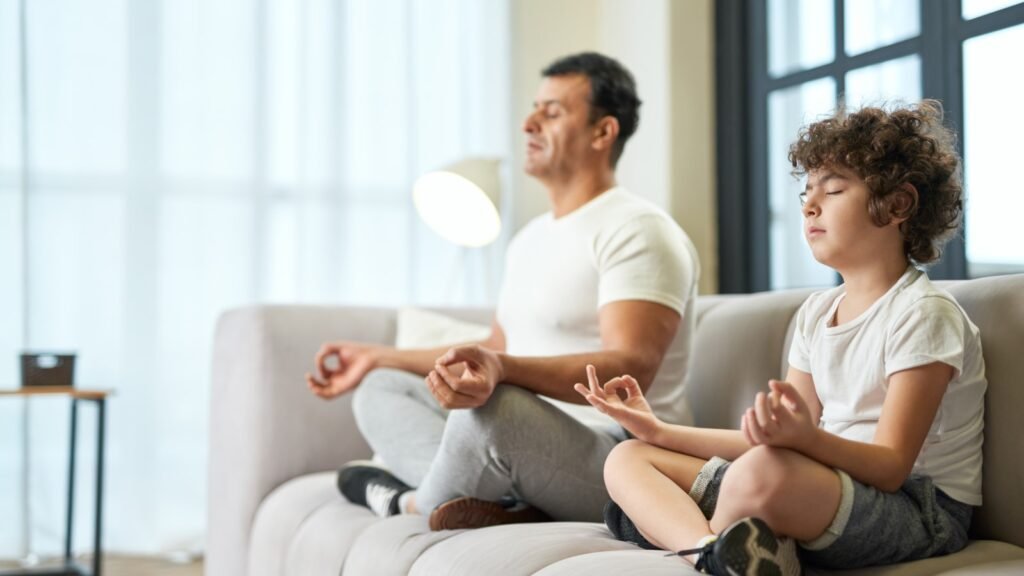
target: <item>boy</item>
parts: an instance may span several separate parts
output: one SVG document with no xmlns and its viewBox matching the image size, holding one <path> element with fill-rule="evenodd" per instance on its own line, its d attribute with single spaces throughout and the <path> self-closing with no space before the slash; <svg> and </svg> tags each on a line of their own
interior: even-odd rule
<svg viewBox="0 0 1024 576">
<path fill-rule="evenodd" d="M 935 288 L 918 267 L 938 260 L 942 244 L 958 227 L 962 209 L 959 163 L 937 102 L 927 101 L 914 107 L 890 111 L 874 108 L 838 114 L 804 128 L 788 153 L 796 175 L 806 175 L 806 190 L 800 194 L 807 240 L 815 258 L 840 273 L 844 285 L 811 295 L 798 311 L 786 381 L 772 381 L 743 415 L 740 432 L 667 425 L 652 415 L 634 379 L 625 375 L 600 385 L 593 367 L 588 367 L 589 387 L 577 383 L 576 390 L 598 409 L 612 416 L 637 439 L 616 446 L 605 463 L 605 477 L 612 500 L 606 509 L 605 522 L 618 538 L 673 551 L 713 574 L 754 574 L 773 567 L 781 574 L 800 574 L 800 560 L 823 568 L 850 568 L 907 561 L 956 552 L 965 546 L 973 506 L 981 505 L 981 453 L 985 380 L 979 332 L 948 292 Z"/>
</svg>

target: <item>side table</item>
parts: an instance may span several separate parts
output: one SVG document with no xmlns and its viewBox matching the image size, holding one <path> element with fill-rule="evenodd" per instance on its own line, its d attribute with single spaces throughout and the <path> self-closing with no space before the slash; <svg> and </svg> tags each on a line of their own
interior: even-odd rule
<svg viewBox="0 0 1024 576">
<path fill-rule="evenodd" d="M 0 576 L 101 576 L 102 556 L 101 538 L 102 532 L 102 510 L 105 434 L 105 403 L 110 391 L 88 390 L 66 387 L 39 387 L 10 390 L 0 390 L 0 397 L 25 397 L 61 395 L 71 397 L 70 438 L 66 525 L 64 559 L 63 565 L 59 566 L 0 571 Z M 72 555 L 73 514 L 74 510 L 76 451 L 77 413 L 79 401 L 95 402 L 97 409 L 97 455 L 95 477 L 95 513 L 93 553 L 91 570 L 74 562 Z"/>
</svg>

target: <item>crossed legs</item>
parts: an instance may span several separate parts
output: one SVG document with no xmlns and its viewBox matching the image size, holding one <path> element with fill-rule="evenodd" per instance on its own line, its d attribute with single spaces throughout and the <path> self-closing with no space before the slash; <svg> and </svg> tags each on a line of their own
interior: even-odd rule
<svg viewBox="0 0 1024 576">
<path fill-rule="evenodd" d="M 732 462 L 722 479 L 713 516 L 708 520 L 690 493 L 706 461 L 632 440 L 621 444 L 612 451 L 605 466 L 605 479 L 611 496 L 634 522 L 648 541 L 669 551 L 693 548 L 703 537 L 720 532 L 737 520 L 750 516 L 762 518 L 775 533 L 806 541 L 812 540 L 822 534 L 832 521 L 839 506 L 841 491 L 840 479 L 835 471 L 791 450 L 756 446 Z"/>
<path fill-rule="evenodd" d="M 542 510 L 555 519 L 599 521 L 608 495 L 602 479 L 602 467 L 609 452 L 623 438 L 620 427 L 599 428 L 587 426 L 530 392 L 514 386 L 500 385 L 486 404 L 478 409 L 446 411 L 439 408 L 420 377 L 396 370 L 374 370 L 357 389 L 353 405 L 358 426 L 370 444 L 396 476 L 416 489 L 415 506 L 422 513 L 428 513 L 442 503 L 463 496 L 495 501 L 510 494 Z"/>
</svg>

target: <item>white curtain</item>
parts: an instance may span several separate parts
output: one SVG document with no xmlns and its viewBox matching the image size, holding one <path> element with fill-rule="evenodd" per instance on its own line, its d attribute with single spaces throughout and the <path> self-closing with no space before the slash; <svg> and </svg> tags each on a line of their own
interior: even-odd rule
<svg viewBox="0 0 1024 576">
<path fill-rule="evenodd" d="M 507 1 L 444 0 L 0 0 L 0 388 L 18 386 L 17 354 L 24 349 L 76 351 L 78 385 L 116 390 L 109 403 L 104 541 L 108 550 L 145 553 L 200 550 L 204 534 L 207 412 L 214 321 L 225 308 L 258 302 L 396 305 L 450 303 L 488 305 L 493 297 L 473 275 L 451 276 L 466 259 L 419 223 L 410 204 L 411 182 L 421 172 L 468 155 L 509 156 Z M 68 400 L 0 400 L 0 556 L 51 555 L 62 549 L 68 439 Z M 91 541 L 95 414 L 88 404 L 80 408 L 76 550 L 87 551 Z M 474 259 L 497 269 L 502 245 Z"/>
</svg>

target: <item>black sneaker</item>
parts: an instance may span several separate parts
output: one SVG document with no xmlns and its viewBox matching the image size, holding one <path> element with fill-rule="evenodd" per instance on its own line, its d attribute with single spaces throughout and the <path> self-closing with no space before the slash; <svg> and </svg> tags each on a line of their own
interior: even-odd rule
<svg viewBox="0 0 1024 576">
<path fill-rule="evenodd" d="M 401 495 L 412 489 L 386 469 L 370 461 L 353 461 L 343 466 L 338 473 L 337 485 L 341 493 L 349 502 L 367 507 L 377 515 L 383 517 L 391 516 L 399 514 L 399 499 Z"/>
<path fill-rule="evenodd" d="M 609 501 L 605 506 L 603 514 L 605 523 L 615 538 L 622 541 L 634 543 L 644 549 L 651 550 L 660 549 L 652 544 L 641 534 L 632 521 L 614 501 Z"/>
<path fill-rule="evenodd" d="M 695 553 L 699 556 L 694 566 L 697 570 L 719 576 L 799 576 L 802 572 L 793 538 L 777 538 L 765 522 L 757 518 L 748 517 L 734 523 L 720 533 L 717 538 L 700 548 L 681 551 L 673 554 L 683 556 Z"/>
</svg>

